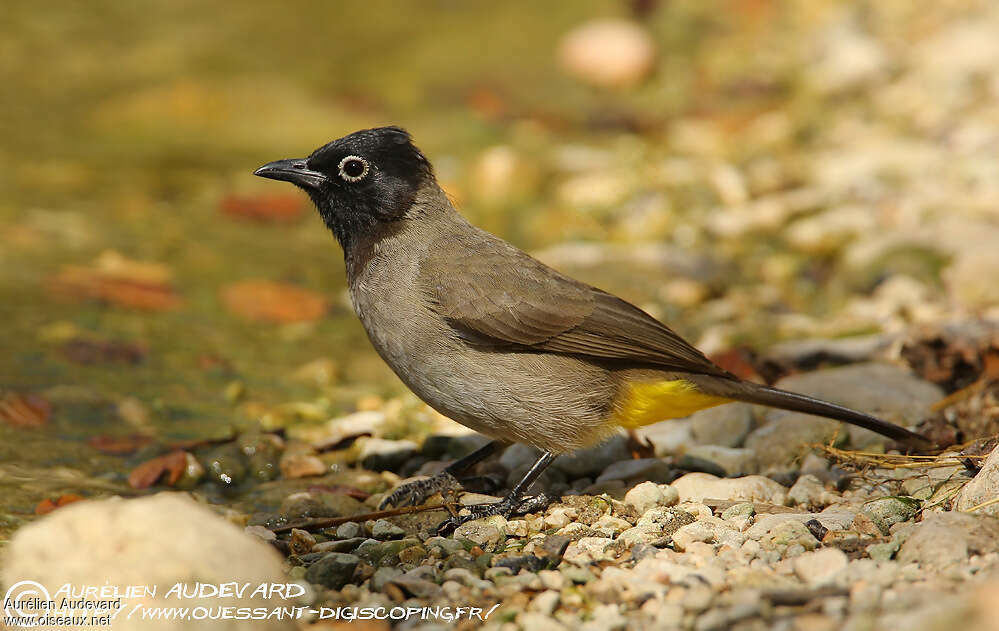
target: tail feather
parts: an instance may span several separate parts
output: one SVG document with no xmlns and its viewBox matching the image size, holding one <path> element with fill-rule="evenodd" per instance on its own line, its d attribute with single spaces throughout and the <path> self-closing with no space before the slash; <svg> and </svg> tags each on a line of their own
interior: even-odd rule
<svg viewBox="0 0 999 631">
<path fill-rule="evenodd" d="M 924 448 L 932 445 L 932 441 L 921 435 L 897 425 L 849 408 L 804 395 L 744 381 L 731 381 L 723 385 L 717 377 L 708 382 L 699 379 L 698 386 L 707 393 L 723 396 L 740 401 L 768 406 L 781 409 L 815 415 L 856 425 L 901 442 Z"/>
</svg>

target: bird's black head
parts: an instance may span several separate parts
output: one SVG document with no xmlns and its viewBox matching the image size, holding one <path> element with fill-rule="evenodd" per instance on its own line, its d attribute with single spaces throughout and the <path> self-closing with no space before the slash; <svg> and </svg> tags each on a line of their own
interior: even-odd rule
<svg viewBox="0 0 999 631">
<path fill-rule="evenodd" d="M 315 150 L 308 158 L 279 160 L 265 165 L 255 171 L 255 175 L 277 180 L 288 181 L 308 192 L 320 214 L 346 251 L 356 239 L 372 231 L 380 224 L 404 218 L 422 185 L 433 180 L 432 166 L 412 143 L 410 135 L 399 127 L 383 127 L 354 132 Z"/>
</svg>

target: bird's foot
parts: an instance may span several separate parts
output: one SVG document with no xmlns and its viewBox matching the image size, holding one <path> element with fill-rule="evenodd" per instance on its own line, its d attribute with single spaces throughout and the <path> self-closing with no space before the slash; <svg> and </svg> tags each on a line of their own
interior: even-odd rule
<svg viewBox="0 0 999 631">
<path fill-rule="evenodd" d="M 404 484 L 395 489 L 392 493 L 385 497 L 379 505 L 379 510 L 383 510 L 390 505 L 398 507 L 416 505 L 421 503 L 431 496 L 437 493 L 444 494 L 449 491 L 461 490 L 461 485 L 453 475 L 445 470 L 433 476 Z"/>
<path fill-rule="evenodd" d="M 532 496 L 517 498 L 509 496 L 498 502 L 472 505 L 464 508 L 468 511 L 468 515 L 454 515 L 437 526 L 436 531 L 437 536 L 447 536 L 462 524 L 495 515 L 500 515 L 507 518 L 513 515 L 519 515 L 543 510 L 556 499 L 544 493 Z"/>
</svg>

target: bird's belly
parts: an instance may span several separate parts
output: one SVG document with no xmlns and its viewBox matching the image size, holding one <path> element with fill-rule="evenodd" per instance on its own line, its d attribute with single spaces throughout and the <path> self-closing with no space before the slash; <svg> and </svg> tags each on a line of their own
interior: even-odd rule
<svg viewBox="0 0 999 631">
<path fill-rule="evenodd" d="M 614 410 L 610 417 L 612 424 L 627 428 L 635 428 L 670 419 L 686 417 L 700 410 L 730 402 L 730 399 L 705 394 L 697 390 L 694 384 L 684 379 L 670 379 L 651 381 L 633 381 L 625 384 L 615 400 Z"/>
<path fill-rule="evenodd" d="M 596 444 L 616 431 L 616 426 L 608 421 L 614 385 L 604 370 L 568 357 L 553 355 L 510 352 L 482 351 L 466 345 L 463 340 L 448 335 L 422 336 L 416 331 L 376 326 L 368 329 L 371 340 L 376 350 L 402 381 L 421 399 L 440 413 L 474 430 L 498 440 L 526 443 L 558 453 Z M 448 331 L 445 325 L 436 331 Z"/>
</svg>

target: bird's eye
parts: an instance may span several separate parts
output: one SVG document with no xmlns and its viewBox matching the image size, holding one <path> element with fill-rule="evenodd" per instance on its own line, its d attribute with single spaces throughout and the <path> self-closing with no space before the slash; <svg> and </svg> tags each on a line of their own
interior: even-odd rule
<svg viewBox="0 0 999 631">
<path fill-rule="evenodd" d="M 357 182 L 361 180 L 368 174 L 369 168 L 368 162 L 359 156 L 350 155 L 343 158 L 339 164 L 339 174 L 341 178 L 349 182 Z"/>
</svg>

